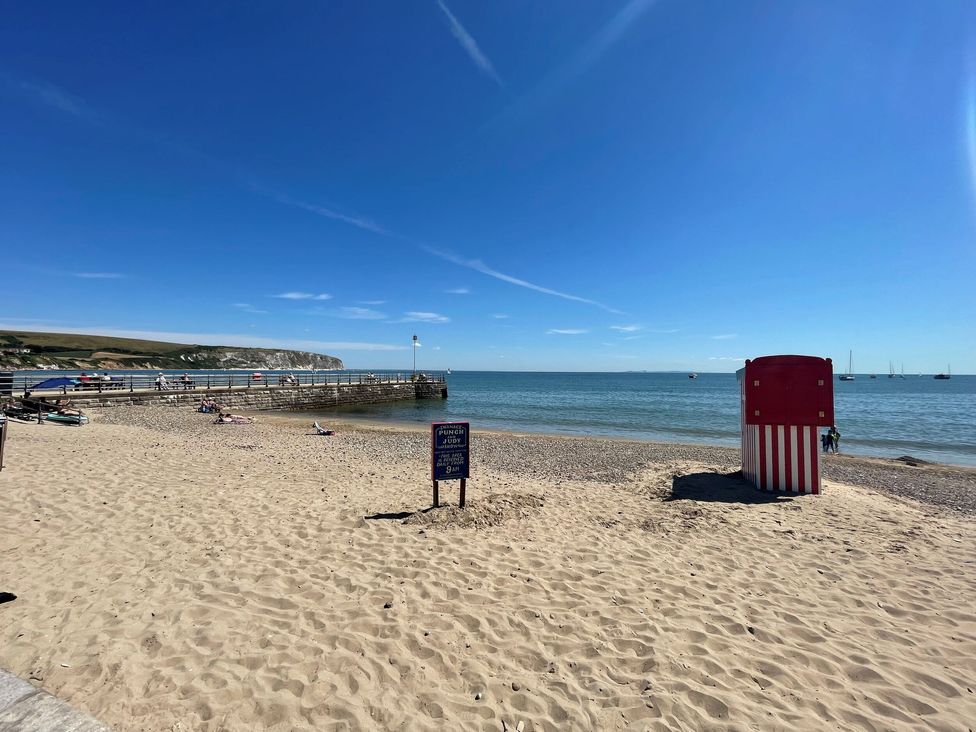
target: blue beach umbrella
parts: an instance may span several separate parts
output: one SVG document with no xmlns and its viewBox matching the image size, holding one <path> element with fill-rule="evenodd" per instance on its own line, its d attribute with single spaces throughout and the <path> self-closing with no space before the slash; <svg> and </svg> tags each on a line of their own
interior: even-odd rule
<svg viewBox="0 0 976 732">
<path fill-rule="evenodd" d="M 30 387 L 30 390 L 43 390 L 54 389 L 63 387 L 76 385 L 78 382 L 75 378 L 61 377 L 56 377 L 45 380 Z"/>
</svg>

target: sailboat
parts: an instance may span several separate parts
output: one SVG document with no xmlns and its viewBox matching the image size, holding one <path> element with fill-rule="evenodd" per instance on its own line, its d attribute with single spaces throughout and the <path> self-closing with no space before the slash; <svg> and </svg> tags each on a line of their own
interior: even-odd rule
<svg viewBox="0 0 976 732">
<path fill-rule="evenodd" d="M 905 379 L 904 370 L 904 366 L 902 362 L 901 369 L 900 379 Z"/>
<path fill-rule="evenodd" d="M 851 381 L 855 380 L 852 370 L 852 350 L 849 353 L 849 365 L 848 369 L 846 373 L 839 376 L 839 380 L 844 381 Z"/>
<path fill-rule="evenodd" d="M 896 375 L 892 361 L 890 361 L 889 364 L 889 370 L 888 379 L 892 379 L 896 377 Z"/>
<path fill-rule="evenodd" d="M 940 373 L 936 374 L 933 378 L 937 380 L 947 380 L 951 378 L 951 367 L 949 367 L 945 373 Z"/>
</svg>

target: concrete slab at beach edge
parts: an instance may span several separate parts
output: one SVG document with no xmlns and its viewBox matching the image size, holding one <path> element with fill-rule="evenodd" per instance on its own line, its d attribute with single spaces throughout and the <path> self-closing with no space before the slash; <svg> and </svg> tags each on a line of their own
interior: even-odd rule
<svg viewBox="0 0 976 732">
<path fill-rule="evenodd" d="M 87 715 L 72 708 L 66 703 L 10 673 L 0 668 L 0 732 L 113 732 L 110 728 Z"/>
</svg>

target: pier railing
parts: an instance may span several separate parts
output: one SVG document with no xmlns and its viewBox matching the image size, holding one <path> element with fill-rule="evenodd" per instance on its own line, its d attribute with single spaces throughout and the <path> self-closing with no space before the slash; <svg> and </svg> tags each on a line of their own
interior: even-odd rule
<svg viewBox="0 0 976 732">
<path fill-rule="evenodd" d="M 143 374 L 89 374 L 82 372 L 47 371 L 43 376 L 13 372 L 12 394 L 56 394 L 60 395 L 110 392 L 179 391 L 200 391 L 324 386 L 329 385 L 379 384 L 424 382 L 446 384 L 446 374 L 426 372 L 323 372 L 301 371 L 284 373 L 200 371 L 187 371 L 186 374 L 150 372 Z M 74 382 L 48 388 L 37 389 L 31 388 L 49 379 L 70 379 Z"/>
</svg>

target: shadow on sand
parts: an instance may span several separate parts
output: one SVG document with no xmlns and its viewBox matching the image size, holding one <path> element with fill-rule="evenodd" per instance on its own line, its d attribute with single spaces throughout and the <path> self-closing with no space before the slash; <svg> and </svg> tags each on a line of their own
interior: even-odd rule
<svg viewBox="0 0 976 732">
<path fill-rule="evenodd" d="M 435 509 L 431 506 L 426 508 L 415 511 L 406 511 L 394 513 L 377 513 L 363 517 L 367 520 L 404 520 L 418 514 L 425 514 Z"/>
<path fill-rule="evenodd" d="M 673 477 L 671 495 L 665 498 L 665 502 L 684 500 L 691 500 L 711 502 L 751 504 L 763 504 L 792 501 L 792 495 L 760 490 L 743 479 L 740 471 L 725 474 L 712 472 L 695 473 Z"/>
</svg>

